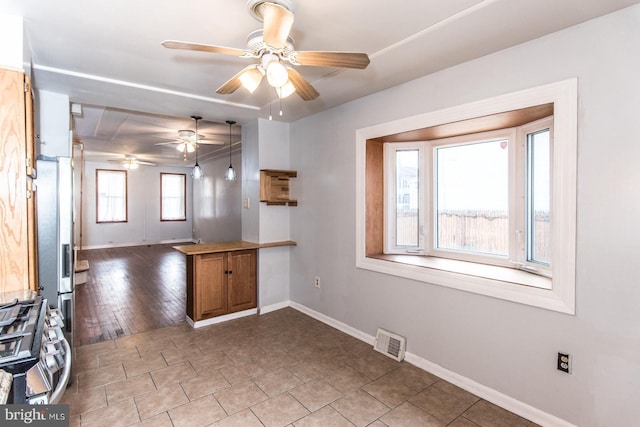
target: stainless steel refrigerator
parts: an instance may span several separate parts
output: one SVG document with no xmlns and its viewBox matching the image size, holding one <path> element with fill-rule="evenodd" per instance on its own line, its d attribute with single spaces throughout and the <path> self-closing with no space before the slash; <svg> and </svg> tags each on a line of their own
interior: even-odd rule
<svg viewBox="0 0 640 427">
<path fill-rule="evenodd" d="M 39 294 L 48 300 L 48 304 L 54 308 L 59 308 L 64 317 L 64 332 L 69 343 L 73 349 L 74 292 L 74 259 L 73 224 L 74 220 L 73 205 L 73 174 L 72 159 L 68 157 L 48 157 L 40 156 L 37 161 L 36 170 L 36 201 L 38 257 Z"/>
</svg>

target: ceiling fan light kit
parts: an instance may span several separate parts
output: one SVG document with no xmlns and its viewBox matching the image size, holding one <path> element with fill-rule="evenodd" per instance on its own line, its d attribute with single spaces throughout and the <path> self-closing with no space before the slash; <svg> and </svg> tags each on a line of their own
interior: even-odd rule
<svg viewBox="0 0 640 427">
<path fill-rule="evenodd" d="M 242 73 L 238 77 L 243 87 L 252 93 L 256 90 L 260 83 L 262 79 L 265 71 L 256 65 L 247 69 Z"/>
<path fill-rule="evenodd" d="M 366 53 L 315 51 L 294 51 L 293 39 L 289 36 L 294 20 L 293 3 L 289 0 L 249 0 L 247 4 L 251 15 L 263 23 L 263 28 L 249 34 L 246 49 L 241 49 L 172 40 L 163 41 L 162 45 L 167 48 L 189 50 L 230 55 L 251 59 L 258 59 L 260 63 L 247 66 L 223 84 L 215 91 L 219 94 L 232 94 L 241 86 L 253 94 L 265 75 L 270 86 L 274 88 L 279 98 L 281 99 L 295 92 L 305 101 L 311 101 L 320 95 L 307 80 L 296 70 L 282 63 L 287 62 L 294 66 L 313 66 L 363 69 L 367 67 L 370 61 Z"/>
<path fill-rule="evenodd" d="M 132 170 L 138 169 L 139 165 L 135 160 L 136 159 L 128 159 L 130 160 L 125 161 L 123 165 L 125 169 Z"/>
<path fill-rule="evenodd" d="M 137 169 L 140 165 L 153 166 L 157 165 L 154 163 L 143 161 L 138 160 L 135 156 L 129 155 L 125 155 L 124 159 L 112 159 L 108 160 L 109 162 L 122 164 L 123 167 L 128 170 L 133 170 Z"/>
</svg>

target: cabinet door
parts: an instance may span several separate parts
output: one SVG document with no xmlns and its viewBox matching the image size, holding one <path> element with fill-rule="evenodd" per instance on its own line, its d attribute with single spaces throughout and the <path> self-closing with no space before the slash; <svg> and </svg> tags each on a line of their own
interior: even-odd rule
<svg viewBox="0 0 640 427">
<path fill-rule="evenodd" d="M 196 293 L 196 320 L 201 320 L 227 313 L 227 288 L 225 254 L 223 253 L 197 255 L 195 258 L 195 272 L 194 276 Z"/>
<path fill-rule="evenodd" d="M 2 220 L 2 228 L 0 232 L 0 292 L 6 292 L 23 290 L 29 288 L 29 243 L 27 233 L 28 228 L 27 197 L 27 177 L 25 171 L 26 156 L 25 137 L 24 73 L 0 68 L 0 177 L 0 216 Z"/>
<path fill-rule="evenodd" d="M 228 308 L 230 313 L 257 307 L 257 287 L 256 262 L 257 256 L 255 250 L 247 250 L 245 251 L 229 252 L 228 254 Z"/>
</svg>

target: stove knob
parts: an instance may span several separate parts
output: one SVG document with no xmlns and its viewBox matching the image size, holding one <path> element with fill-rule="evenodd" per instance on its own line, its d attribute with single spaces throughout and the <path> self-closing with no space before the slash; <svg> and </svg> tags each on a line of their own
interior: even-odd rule
<svg viewBox="0 0 640 427">
<path fill-rule="evenodd" d="M 58 337 L 55 330 L 53 329 L 48 329 L 46 330 L 47 340 L 51 341 L 59 339 L 58 338 Z"/>
<path fill-rule="evenodd" d="M 51 354 L 47 354 L 45 357 L 45 362 L 46 366 L 50 372 L 55 373 L 59 369 L 58 366 L 55 356 Z"/>
</svg>

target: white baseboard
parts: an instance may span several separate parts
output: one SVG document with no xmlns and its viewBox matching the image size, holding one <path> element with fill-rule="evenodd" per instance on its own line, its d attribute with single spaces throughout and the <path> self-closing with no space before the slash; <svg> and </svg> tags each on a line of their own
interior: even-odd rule
<svg viewBox="0 0 640 427">
<path fill-rule="evenodd" d="M 200 321 L 194 321 L 188 316 L 186 316 L 186 321 L 193 329 L 220 323 L 239 318 L 257 314 L 258 310 L 254 308 L 255 309 L 251 309 L 220 316 Z"/>
<path fill-rule="evenodd" d="M 516 414 L 542 426 L 565 427 L 577 427 L 570 423 L 495 390 L 449 370 L 439 365 L 422 358 L 408 351 L 405 355 L 405 360 L 409 363 L 441 378 L 463 389 Z M 303 305 L 292 301 L 288 301 L 289 306 L 345 333 L 372 345 L 376 338 L 363 332 Z"/>
<path fill-rule="evenodd" d="M 305 306 L 289 300 L 289 306 L 322 322 L 352 336 L 373 346 L 376 337 L 374 337 L 356 329 L 348 325 L 316 311 Z"/>
<path fill-rule="evenodd" d="M 290 301 L 286 301 L 282 302 L 265 306 L 259 308 L 259 314 L 266 314 L 270 312 L 282 309 L 290 306 Z"/>
</svg>

